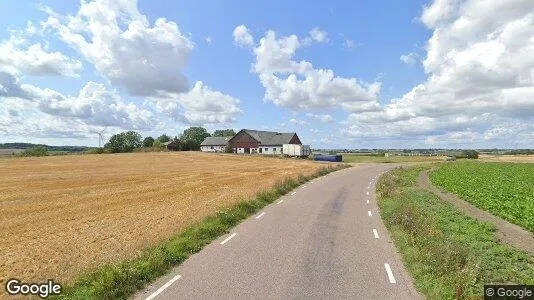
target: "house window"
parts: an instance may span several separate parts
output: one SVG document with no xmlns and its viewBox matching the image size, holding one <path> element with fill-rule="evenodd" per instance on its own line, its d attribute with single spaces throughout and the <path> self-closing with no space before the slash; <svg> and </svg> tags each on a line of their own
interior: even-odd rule
<svg viewBox="0 0 534 300">
<path fill-rule="evenodd" d="M 265 148 L 265 151 L 268 151 L 268 148 Z"/>
<path fill-rule="evenodd" d="M 211 146 L 211 149 L 213 149 L 213 146 Z"/>
<path fill-rule="evenodd" d="M 276 152 L 276 148 L 273 148 L 273 152 Z"/>
</svg>

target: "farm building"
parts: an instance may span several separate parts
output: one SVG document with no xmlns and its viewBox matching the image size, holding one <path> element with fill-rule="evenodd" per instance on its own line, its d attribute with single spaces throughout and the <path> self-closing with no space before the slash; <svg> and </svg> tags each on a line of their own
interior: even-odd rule
<svg viewBox="0 0 534 300">
<path fill-rule="evenodd" d="M 227 137 L 209 137 L 205 138 L 203 142 L 201 144 L 200 150 L 203 152 L 224 152 L 228 144 L 228 141 L 233 137 L 229 136 L 225 136 Z"/>
<path fill-rule="evenodd" d="M 283 144 L 294 144 L 303 145 L 296 133 L 283 133 L 242 129 L 233 137 L 229 141 L 229 143 L 235 153 L 254 153 L 270 155 L 277 154 L 283 154 Z"/>
<path fill-rule="evenodd" d="M 169 151 L 179 151 L 179 147 L 178 146 L 175 142 L 176 141 L 170 140 L 172 141 L 169 141 L 162 144 L 166 147 L 166 149 Z"/>
</svg>

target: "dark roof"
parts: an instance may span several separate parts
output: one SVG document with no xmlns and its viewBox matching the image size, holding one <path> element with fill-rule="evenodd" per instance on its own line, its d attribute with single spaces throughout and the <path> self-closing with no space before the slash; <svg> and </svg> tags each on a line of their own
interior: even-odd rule
<svg viewBox="0 0 534 300">
<path fill-rule="evenodd" d="M 201 146 L 222 146 L 227 145 L 228 141 L 233 137 L 231 136 L 227 136 L 223 137 L 206 137 L 202 143 L 201 142 Z"/>
<path fill-rule="evenodd" d="M 262 145 L 278 145 L 289 144 L 291 140 L 296 133 L 282 133 L 265 131 L 251 130 L 247 129 L 243 129 L 243 131 L 251 136 L 256 140 Z"/>
</svg>

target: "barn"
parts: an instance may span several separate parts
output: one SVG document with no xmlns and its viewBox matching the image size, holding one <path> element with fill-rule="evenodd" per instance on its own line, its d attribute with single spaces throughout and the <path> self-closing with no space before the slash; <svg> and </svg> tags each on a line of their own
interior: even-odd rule
<svg viewBox="0 0 534 300">
<path fill-rule="evenodd" d="M 224 152 L 227 146 L 229 141 L 232 137 L 231 136 L 228 136 L 224 137 L 206 137 L 200 146 L 200 150 L 203 152 Z"/>
<path fill-rule="evenodd" d="M 169 152 L 170 151 L 178 151 L 180 150 L 178 146 L 174 140 L 169 141 L 164 143 L 163 144 Z"/>
<path fill-rule="evenodd" d="M 280 133 L 276 132 L 242 129 L 233 137 L 228 141 L 234 153 L 255 153 L 269 155 L 283 154 L 283 144 L 294 144 L 303 145 L 296 133 Z"/>
</svg>

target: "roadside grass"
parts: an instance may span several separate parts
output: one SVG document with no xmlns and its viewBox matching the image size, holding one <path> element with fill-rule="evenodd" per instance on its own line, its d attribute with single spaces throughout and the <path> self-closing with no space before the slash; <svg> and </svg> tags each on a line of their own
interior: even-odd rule
<svg viewBox="0 0 534 300">
<path fill-rule="evenodd" d="M 442 187 L 446 190 L 457 195 L 464 200 L 478 207 L 530 231 L 534 233 L 534 164 L 530 163 L 474 162 L 457 162 L 450 164 L 444 164 L 430 173 L 430 178 L 434 184 Z"/>
<path fill-rule="evenodd" d="M 124 299 L 141 289 L 148 283 L 165 274 L 172 268 L 186 260 L 191 255 L 199 251 L 205 246 L 217 238 L 227 233 L 232 228 L 248 217 L 300 185 L 310 180 L 351 166 L 343 164 L 333 166 L 323 167 L 310 176 L 299 175 L 297 179 L 289 178 L 278 181 L 272 189 L 258 193 L 254 199 L 240 202 L 230 207 L 204 219 L 156 246 L 145 249 L 138 257 L 118 263 L 102 266 L 76 278 L 72 285 L 64 287 L 62 294 L 52 298 L 57 299 Z"/>
<path fill-rule="evenodd" d="M 400 168 L 390 172 L 381 177 L 377 185 L 378 201 L 382 217 L 389 232 L 403 258 L 404 264 L 413 277 L 416 288 L 429 299 L 483 299 L 483 284 L 534 284 L 534 257 L 507 245 L 500 244 L 495 235 L 495 229 L 491 224 L 477 221 L 461 213 L 451 204 L 441 201 L 437 196 L 418 187 L 417 180 L 420 171 L 431 168 L 428 165 L 409 168 Z"/>
</svg>

